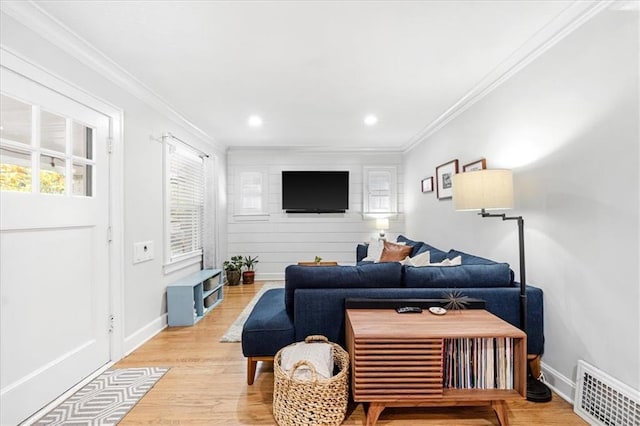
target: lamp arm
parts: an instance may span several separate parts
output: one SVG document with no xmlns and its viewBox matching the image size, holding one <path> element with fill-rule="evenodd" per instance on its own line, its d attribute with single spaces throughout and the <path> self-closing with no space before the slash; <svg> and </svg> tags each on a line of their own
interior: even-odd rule
<svg viewBox="0 0 640 426">
<path fill-rule="evenodd" d="M 524 232 L 524 221 L 522 216 L 506 216 L 506 214 L 495 214 L 487 213 L 483 208 L 479 214 L 483 217 L 495 217 L 500 218 L 504 221 L 509 220 L 517 220 L 518 227 L 519 247 L 519 259 L 520 281 L 520 327 L 526 334 L 527 324 L 527 307 L 526 284 L 525 261 Z"/>
</svg>

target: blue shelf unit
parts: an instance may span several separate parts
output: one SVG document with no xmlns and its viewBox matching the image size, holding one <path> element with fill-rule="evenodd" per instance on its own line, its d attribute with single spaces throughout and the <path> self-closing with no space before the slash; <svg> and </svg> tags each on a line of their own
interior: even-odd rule
<svg viewBox="0 0 640 426">
<path fill-rule="evenodd" d="M 223 300 L 223 291 L 222 270 L 218 269 L 205 269 L 185 277 L 172 283 L 167 288 L 168 326 L 190 326 L 195 324 L 199 321 Z"/>
</svg>

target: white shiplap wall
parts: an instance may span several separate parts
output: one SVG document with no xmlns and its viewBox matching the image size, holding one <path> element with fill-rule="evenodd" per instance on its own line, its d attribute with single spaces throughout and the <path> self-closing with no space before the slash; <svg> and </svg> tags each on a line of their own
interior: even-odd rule
<svg viewBox="0 0 640 426">
<path fill-rule="evenodd" d="M 402 162 L 402 154 L 398 152 L 334 152 L 307 150 L 277 149 L 233 149 L 228 151 L 227 163 L 228 227 L 227 258 L 236 254 L 260 256 L 256 271 L 257 279 L 283 279 L 285 266 L 302 261 L 312 261 L 316 255 L 326 260 L 334 260 L 342 264 L 354 264 L 357 242 L 367 241 L 376 236 L 375 219 L 362 216 L 363 166 L 397 166 L 398 189 L 398 215 L 390 218 L 390 229 L 387 233 L 391 238 L 404 230 L 403 201 L 404 176 Z M 286 214 L 281 207 L 281 174 L 282 170 L 348 170 L 350 174 L 349 210 L 344 214 Z M 264 167 L 268 175 L 268 215 L 257 217 L 235 215 L 236 176 L 242 169 Z"/>
</svg>

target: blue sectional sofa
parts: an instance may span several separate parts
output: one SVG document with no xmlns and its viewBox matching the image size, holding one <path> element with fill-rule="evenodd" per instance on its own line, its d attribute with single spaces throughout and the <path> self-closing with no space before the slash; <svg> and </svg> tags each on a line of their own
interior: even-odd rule
<svg viewBox="0 0 640 426">
<path fill-rule="evenodd" d="M 401 236 L 398 240 L 413 246 L 412 257 L 429 249 L 432 262 L 438 262 L 446 258 L 462 257 L 462 266 L 436 266 L 418 267 L 402 265 L 398 262 L 376 263 L 363 261 L 367 253 L 367 246 L 358 245 L 356 252 L 358 262 L 356 266 L 324 266 L 320 267 L 291 265 L 285 269 L 285 288 L 268 290 L 260 299 L 245 323 L 242 334 L 243 354 L 248 358 L 247 379 L 249 384 L 253 383 L 257 361 L 270 360 L 280 348 L 294 342 L 303 340 L 307 335 L 320 334 L 344 347 L 345 341 L 345 299 L 350 298 L 403 299 L 441 299 L 454 289 L 468 297 L 483 300 L 488 311 L 518 327 L 520 321 L 519 284 L 515 282 L 509 265 L 454 250 L 445 252 L 422 242 L 413 241 Z M 543 324 L 543 295 L 541 289 L 527 285 L 527 318 L 528 354 L 542 355 L 544 347 Z"/>
</svg>

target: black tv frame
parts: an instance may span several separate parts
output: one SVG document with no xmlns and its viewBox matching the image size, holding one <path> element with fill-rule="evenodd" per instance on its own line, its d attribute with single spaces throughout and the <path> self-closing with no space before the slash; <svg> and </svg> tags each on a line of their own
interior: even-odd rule
<svg viewBox="0 0 640 426">
<path fill-rule="evenodd" d="M 349 206 L 349 179 L 350 175 L 349 171 L 343 170 L 319 170 L 315 171 L 309 170 L 282 170 L 282 208 L 287 213 L 301 214 L 308 213 L 316 214 L 325 213 L 345 213 Z M 310 206 L 311 207 L 288 208 L 285 204 L 286 200 L 285 199 L 285 174 L 301 174 L 310 176 L 317 175 L 318 180 L 323 176 L 321 175 L 336 174 L 346 176 L 346 188 L 339 189 L 346 191 L 346 208 L 329 208 Z M 310 188 L 309 190 L 312 195 L 314 193 L 314 188 Z M 317 186 L 315 189 L 317 192 Z"/>
</svg>

